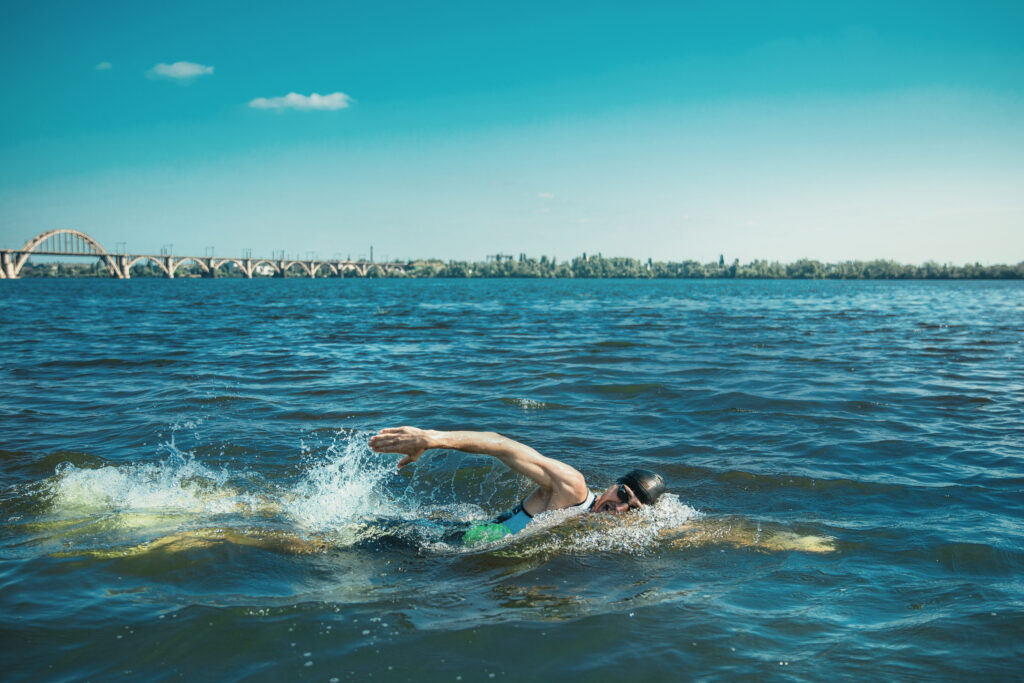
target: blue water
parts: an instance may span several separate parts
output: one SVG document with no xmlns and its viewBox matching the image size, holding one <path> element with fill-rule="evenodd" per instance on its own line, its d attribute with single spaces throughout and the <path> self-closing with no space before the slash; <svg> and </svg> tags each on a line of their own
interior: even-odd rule
<svg viewBox="0 0 1024 683">
<path fill-rule="evenodd" d="M 291 280 L 33 280 L 0 282 L 0 639 L 5 680 L 436 680 L 701 679 L 1021 680 L 1024 626 L 1024 284 L 1015 282 L 427 281 Z M 437 451 L 401 472 L 365 445 L 377 428 L 400 425 L 500 431 L 580 469 L 593 489 L 603 489 L 626 469 L 642 465 L 664 473 L 671 492 L 654 508 L 617 518 L 585 516 L 475 550 L 451 542 L 451 532 L 511 507 L 530 487 L 493 460 Z"/>
</svg>

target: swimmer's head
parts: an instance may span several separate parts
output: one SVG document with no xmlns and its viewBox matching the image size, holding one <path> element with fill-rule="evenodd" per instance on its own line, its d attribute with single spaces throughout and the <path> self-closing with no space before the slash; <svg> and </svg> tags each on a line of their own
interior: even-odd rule
<svg viewBox="0 0 1024 683">
<path fill-rule="evenodd" d="M 641 469 L 636 469 L 627 473 L 618 479 L 617 483 L 610 487 L 596 499 L 591 509 L 594 512 L 625 512 L 646 505 L 654 504 L 665 491 L 665 484 L 662 476 L 652 471 Z"/>
<path fill-rule="evenodd" d="M 662 476 L 652 471 L 643 469 L 634 469 L 618 479 L 618 483 L 627 485 L 644 505 L 654 504 L 665 491 L 666 487 Z"/>
</svg>

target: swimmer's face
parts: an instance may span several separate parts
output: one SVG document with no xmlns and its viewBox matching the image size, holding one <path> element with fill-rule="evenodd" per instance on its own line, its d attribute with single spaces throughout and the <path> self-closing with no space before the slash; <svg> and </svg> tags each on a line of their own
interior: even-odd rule
<svg viewBox="0 0 1024 683">
<path fill-rule="evenodd" d="M 592 509 L 595 512 L 604 512 L 621 513 L 640 508 L 642 504 L 630 488 L 624 484 L 614 484 L 599 496 L 595 502 Z"/>
</svg>

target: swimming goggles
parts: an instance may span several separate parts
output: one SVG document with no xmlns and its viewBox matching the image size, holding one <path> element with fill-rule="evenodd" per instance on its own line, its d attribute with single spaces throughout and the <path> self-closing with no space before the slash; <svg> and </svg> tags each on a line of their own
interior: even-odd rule
<svg viewBox="0 0 1024 683">
<path fill-rule="evenodd" d="M 619 501 L 623 503 L 629 504 L 630 509 L 639 509 L 640 504 L 630 504 L 630 492 L 624 484 L 619 484 L 617 487 L 617 496 Z"/>
</svg>

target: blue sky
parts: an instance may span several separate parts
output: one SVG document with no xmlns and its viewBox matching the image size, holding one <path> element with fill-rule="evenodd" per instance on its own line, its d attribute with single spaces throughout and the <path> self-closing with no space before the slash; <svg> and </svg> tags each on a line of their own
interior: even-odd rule
<svg viewBox="0 0 1024 683">
<path fill-rule="evenodd" d="M 479 259 L 496 252 L 572 257 L 582 251 L 660 259 L 817 259 L 892 258 L 902 261 L 1019 262 L 1024 253 L 1024 3 L 936 2 L 871 3 L 406 3 L 190 3 L 8 3 L 0 39 L 0 246 L 9 248 L 46 229 L 74 226 L 111 248 L 124 241 L 132 252 L 154 252 L 168 243 L 180 254 L 290 251 L 299 254 L 374 256 Z"/>
</svg>

